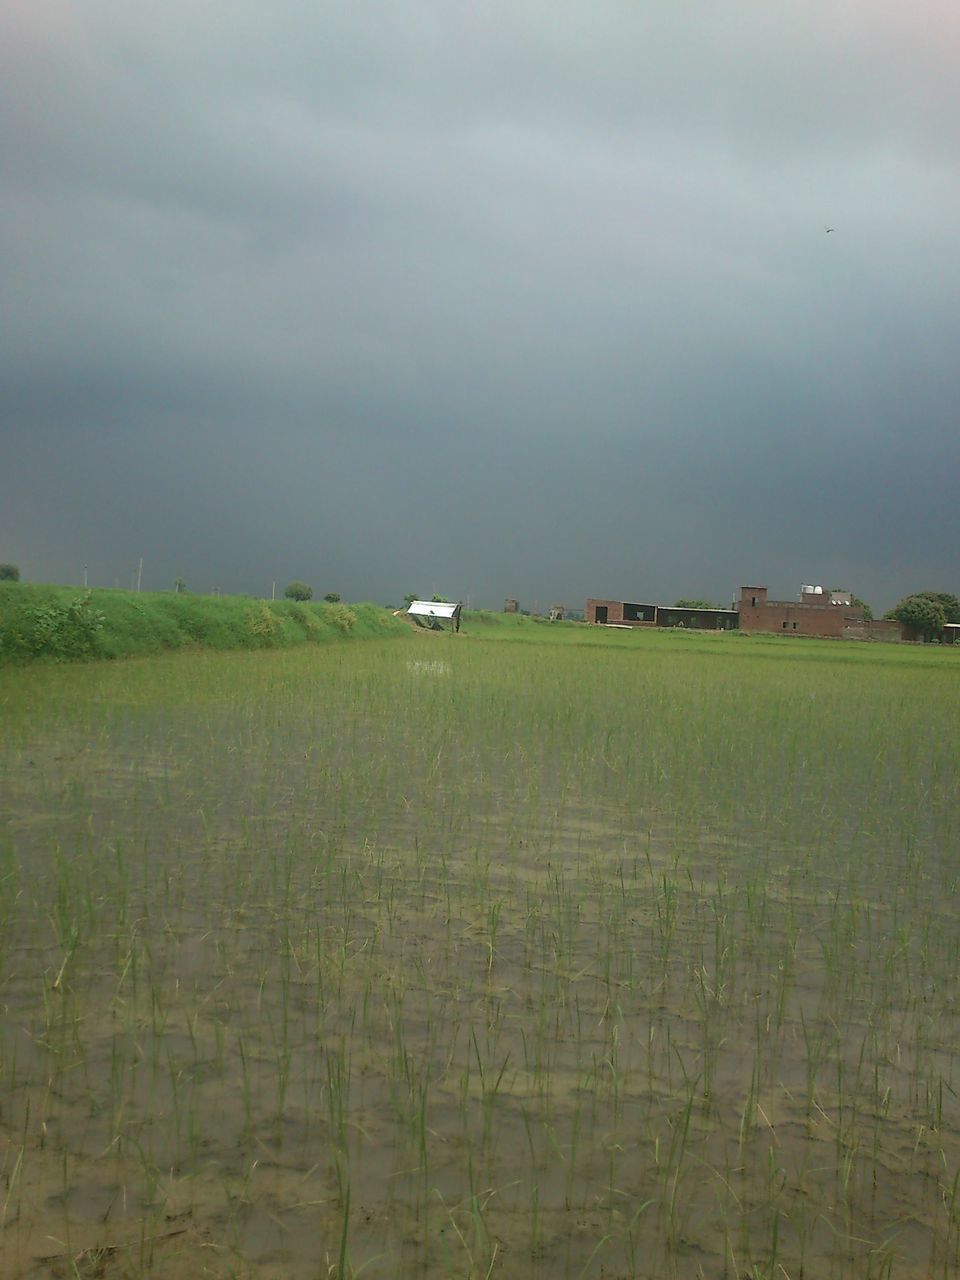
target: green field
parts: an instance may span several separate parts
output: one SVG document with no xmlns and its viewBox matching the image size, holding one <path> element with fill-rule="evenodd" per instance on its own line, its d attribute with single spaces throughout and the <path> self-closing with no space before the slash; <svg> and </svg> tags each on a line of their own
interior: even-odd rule
<svg viewBox="0 0 960 1280">
<path fill-rule="evenodd" d="M 2 1277 L 527 1278 L 954 1277 L 960 1275 L 960 751 L 960 653 L 942 649 L 669 633 L 626 633 L 469 616 L 462 633 L 231 652 L 180 652 L 116 663 L 7 665 L 0 673 L 0 1272 Z"/>
</svg>

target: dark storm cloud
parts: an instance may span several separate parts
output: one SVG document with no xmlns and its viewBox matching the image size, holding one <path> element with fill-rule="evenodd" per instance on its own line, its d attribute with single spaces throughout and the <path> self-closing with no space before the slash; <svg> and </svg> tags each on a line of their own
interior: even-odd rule
<svg viewBox="0 0 960 1280">
<path fill-rule="evenodd" d="M 958 523 L 945 477 L 956 471 L 958 165 L 957 16 L 947 3 L 577 4 L 326 6 L 174 3 L 148 10 L 107 1 L 13 0 L 0 17 L 0 205 L 2 241 L 0 557 L 20 561 L 26 576 L 77 579 L 84 560 L 97 581 L 124 580 L 141 553 L 158 587 L 178 574 L 227 589 L 267 590 L 274 577 L 314 577 L 351 595 L 390 598 L 431 586 L 495 604 L 506 594 L 576 601 L 587 594 L 727 595 L 741 577 L 763 578 L 780 594 L 811 578 L 847 584 L 884 606 L 916 584 L 954 588 Z"/>
</svg>

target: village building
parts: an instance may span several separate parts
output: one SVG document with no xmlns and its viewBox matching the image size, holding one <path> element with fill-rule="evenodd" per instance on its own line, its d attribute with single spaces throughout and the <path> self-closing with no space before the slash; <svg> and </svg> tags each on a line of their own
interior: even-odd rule
<svg viewBox="0 0 960 1280">
<path fill-rule="evenodd" d="M 899 622 L 892 620 L 866 620 L 864 607 L 853 603 L 855 597 L 849 591 L 827 590 L 820 586 L 803 585 L 795 601 L 769 600 L 766 586 L 741 586 L 737 604 L 740 630 L 750 633 L 788 634 L 824 638 L 855 639 L 872 639 L 898 642 L 904 639 L 904 630 Z"/>
<path fill-rule="evenodd" d="M 587 599 L 585 617 L 586 621 L 614 627 L 679 627 L 695 629 L 724 630 L 735 630 L 738 624 L 738 615 L 735 609 L 705 609 L 658 605 L 653 603 L 636 603 L 599 599 Z"/>
<path fill-rule="evenodd" d="M 785 633 L 822 637 L 843 638 L 846 626 L 862 626 L 865 620 L 863 606 L 853 606 L 851 593 L 843 591 L 825 591 L 822 587 L 802 586 L 798 600 L 792 601 L 769 600 L 767 586 L 742 586 L 737 603 L 740 629 L 746 632 Z"/>
<path fill-rule="evenodd" d="M 587 601 L 585 617 L 588 622 L 614 627 L 677 627 L 701 630 L 741 630 L 745 632 L 843 639 L 872 639 L 899 641 L 905 638 L 901 623 L 890 620 L 867 621 L 863 606 L 853 603 L 855 597 L 850 591 L 826 590 L 822 586 L 803 585 L 796 599 L 791 601 L 769 600 L 767 586 L 742 586 L 731 609 L 702 609 L 592 598 Z"/>
</svg>

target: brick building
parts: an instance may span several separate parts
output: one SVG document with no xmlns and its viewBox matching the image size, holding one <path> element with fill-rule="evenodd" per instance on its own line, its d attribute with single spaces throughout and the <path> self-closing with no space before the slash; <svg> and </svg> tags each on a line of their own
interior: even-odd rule
<svg viewBox="0 0 960 1280">
<path fill-rule="evenodd" d="M 742 586 L 737 600 L 740 630 L 747 632 L 782 633 L 811 636 L 844 638 L 844 627 L 864 625 L 864 607 L 852 605 L 850 592 L 828 591 L 818 587 L 802 587 L 799 598 L 794 601 L 772 601 L 768 599 L 768 589 L 764 586 Z"/>
<path fill-rule="evenodd" d="M 682 627 L 692 629 L 727 630 L 739 629 L 745 632 L 845 639 L 871 639 L 898 641 L 904 638 L 900 624 L 892 621 L 866 621 L 863 606 L 853 603 L 854 596 L 848 591 L 826 590 L 818 586 L 802 586 L 797 599 L 792 601 L 769 600 L 766 586 L 743 586 L 732 609 L 686 609 L 672 606 L 601 599 L 588 599 L 584 616 L 588 622 L 617 627 Z"/>
<path fill-rule="evenodd" d="M 600 599 L 588 599 L 585 612 L 586 621 L 603 625 L 623 627 L 678 627 L 691 629 L 732 630 L 737 628 L 738 622 L 736 610 L 684 608 L 673 606 Z"/>
<path fill-rule="evenodd" d="M 863 606 L 853 604 L 854 596 L 848 591 L 826 590 L 818 586 L 803 586 L 796 601 L 770 601 L 767 596 L 767 588 L 762 586 L 742 586 L 737 603 L 740 629 L 746 632 L 801 635 L 825 638 L 868 639 L 896 642 L 905 639 L 904 630 L 900 623 L 892 620 L 866 620 Z"/>
</svg>

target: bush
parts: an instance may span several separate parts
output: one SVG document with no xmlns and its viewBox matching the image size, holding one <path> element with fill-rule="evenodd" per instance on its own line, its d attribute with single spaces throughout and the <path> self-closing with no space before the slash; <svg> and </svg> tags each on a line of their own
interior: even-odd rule
<svg viewBox="0 0 960 1280">
<path fill-rule="evenodd" d="M 313 590 L 311 586 L 301 581 L 294 580 L 287 585 L 284 592 L 285 597 L 300 602 L 309 601 L 313 596 Z"/>
<path fill-rule="evenodd" d="M 348 608 L 339 604 L 329 606 L 328 615 L 338 629 L 344 634 L 349 634 L 357 623 L 356 615 Z"/>
<path fill-rule="evenodd" d="M 20 571 L 18 566 L 8 563 L 0 563 L 0 581 L 20 581 Z"/>
<path fill-rule="evenodd" d="M 340 592 L 332 591 L 325 594 L 324 598 L 325 602 L 332 604 L 340 603 L 341 599 Z"/>
<path fill-rule="evenodd" d="M 91 592 L 85 592 L 64 603 L 54 600 L 25 607 L 16 620 L 14 631 L 14 645 L 19 651 L 34 656 L 47 656 L 62 660 L 95 656 L 98 651 L 98 639 L 104 625 L 104 614 L 91 604 Z"/>
<path fill-rule="evenodd" d="M 278 639 L 283 630 L 283 622 L 281 618 L 274 614 L 266 603 L 261 603 L 257 609 L 247 609 L 245 613 L 249 634 L 265 647 L 272 646 Z"/>
</svg>

